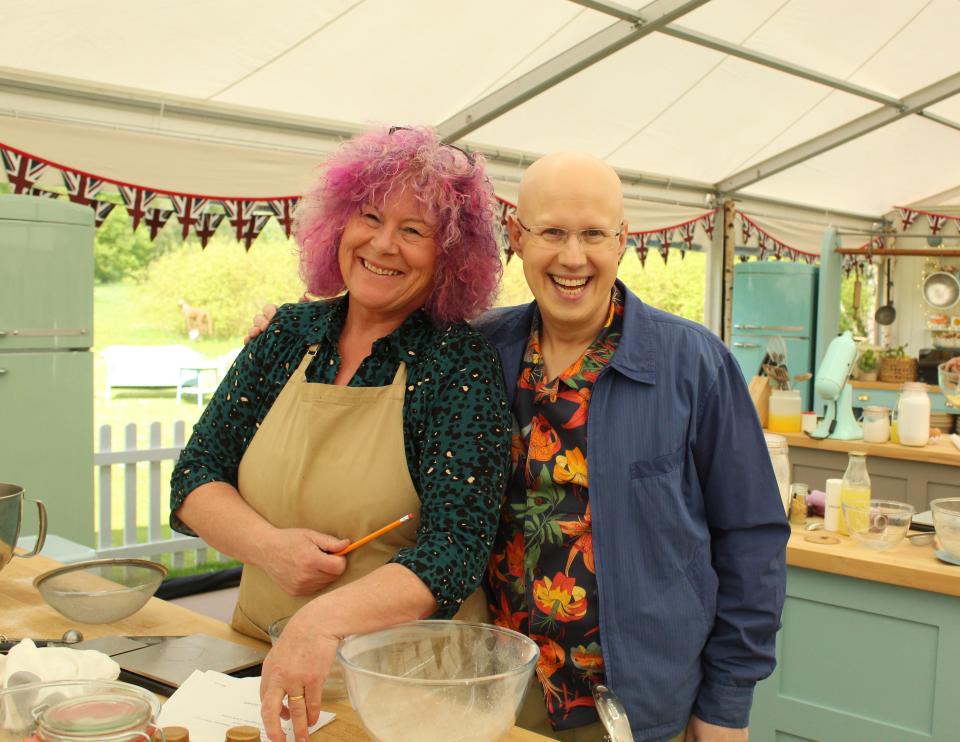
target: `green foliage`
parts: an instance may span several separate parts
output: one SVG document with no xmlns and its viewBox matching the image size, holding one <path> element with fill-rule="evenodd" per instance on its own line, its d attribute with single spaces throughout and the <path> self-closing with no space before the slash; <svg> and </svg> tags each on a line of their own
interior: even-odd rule
<svg viewBox="0 0 960 742">
<path fill-rule="evenodd" d="M 162 231 L 152 243 L 147 228 L 141 225 L 134 233 L 131 220 L 125 208 L 117 206 L 111 212 L 103 224 L 97 231 L 95 243 L 95 282 L 101 284 L 114 282 L 129 278 L 137 278 L 155 257 L 169 250 L 172 245 L 179 241 L 179 236 L 171 229 Z"/>
<path fill-rule="evenodd" d="M 868 373 L 877 369 L 878 363 L 877 355 L 872 348 L 868 348 L 862 352 L 859 358 L 858 366 L 861 371 Z"/>
<path fill-rule="evenodd" d="M 867 337 L 867 316 L 873 312 L 877 290 L 877 275 L 876 268 L 871 265 L 865 268 L 861 277 L 861 301 L 858 309 L 854 312 L 853 301 L 857 274 L 853 271 L 841 279 L 841 304 L 839 322 L 839 329 L 841 333 L 849 329 L 855 337 Z"/>
<path fill-rule="evenodd" d="M 907 357 L 906 351 L 907 343 L 902 345 L 883 349 L 881 353 L 883 358 L 896 359 L 901 359 Z"/>
<path fill-rule="evenodd" d="M 181 247 L 159 257 L 149 266 L 142 286 L 147 322 L 184 338 L 187 334 L 178 302 L 181 298 L 190 306 L 204 309 L 210 313 L 214 326 L 214 336 L 220 338 L 239 338 L 244 335 L 254 317 L 266 302 L 278 304 L 297 301 L 305 289 L 298 275 L 298 261 L 294 244 L 283 236 L 282 231 L 271 222 L 269 226 L 249 251 L 225 234 L 218 234 L 204 251 L 193 238 Z"/>
</svg>

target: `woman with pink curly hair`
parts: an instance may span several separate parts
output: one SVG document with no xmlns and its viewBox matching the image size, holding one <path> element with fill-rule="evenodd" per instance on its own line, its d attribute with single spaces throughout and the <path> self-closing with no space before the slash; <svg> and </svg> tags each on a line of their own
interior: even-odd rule
<svg viewBox="0 0 960 742">
<path fill-rule="evenodd" d="M 479 588 L 494 537 L 509 460 L 510 421 L 499 361 L 493 347 L 464 321 L 489 308 L 501 271 L 492 189 L 481 157 L 442 143 L 431 130 L 396 128 L 361 135 L 343 144 L 328 160 L 298 209 L 295 232 L 301 251 L 301 271 L 309 292 L 329 299 L 280 307 L 269 328 L 245 348 L 210 402 L 173 471 L 171 526 L 245 563 L 233 627 L 264 640 L 277 620 L 292 616 L 264 664 L 261 690 L 263 720 L 271 740 L 283 739 L 279 723 L 285 699 L 298 739 L 319 713 L 321 697 L 334 692 L 328 680 L 339 638 L 427 616 L 485 619 L 486 602 Z M 346 555 L 340 554 L 350 543 L 407 513 L 414 515 L 408 523 Z"/>
</svg>

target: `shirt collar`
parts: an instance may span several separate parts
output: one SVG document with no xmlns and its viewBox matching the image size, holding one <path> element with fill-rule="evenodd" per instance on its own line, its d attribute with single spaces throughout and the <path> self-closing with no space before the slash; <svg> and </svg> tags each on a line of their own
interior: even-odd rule
<svg viewBox="0 0 960 742">
<path fill-rule="evenodd" d="M 635 381 L 655 385 L 656 373 L 656 346 L 654 334 L 656 330 L 650 308 L 646 305 L 618 279 L 616 285 L 624 295 L 623 332 L 610 366 Z"/>
<path fill-rule="evenodd" d="M 425 310 L 421 308 L 412 313 L 390 334 L 375 341 L 371 353 L 389 353 L 403 360 L 408 360 L 422 349 L 425 339 L 432 334 L 433 326 Z M 345 294 L 320 303 L 326 310 L 318 314 L 305 335 L 305 340 L 308 345 L 324 342 L 334 345 L 338 342 L 345 321 L 350 295 Z"/>
</svg>

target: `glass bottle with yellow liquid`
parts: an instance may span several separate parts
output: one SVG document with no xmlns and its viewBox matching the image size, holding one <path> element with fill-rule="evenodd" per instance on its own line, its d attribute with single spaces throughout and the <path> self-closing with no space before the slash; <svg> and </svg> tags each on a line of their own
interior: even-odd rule
<svg viewBox="0 0 960 742">
<path fill-rule="evenodd" d="M 868 518 L 871 495 L 871 484 L 866 465 L 866 453 L 852 452 L 849 455 L 848 465 L 841 482 L 841 516 L 839 520 L 839 532 L 848 536 L 848 527 L 847 518 L 844 513 L 843 504 L 852 505 L 863 508 L 863 516 Z"/>
</svg>

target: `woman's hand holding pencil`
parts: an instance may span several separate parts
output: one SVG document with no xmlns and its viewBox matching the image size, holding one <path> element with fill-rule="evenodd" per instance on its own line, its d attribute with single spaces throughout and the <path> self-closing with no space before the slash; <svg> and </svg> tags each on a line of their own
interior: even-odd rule
<svg viewBox="0 0 960 742">
<path fill-rule="evenodd" d="M 340 551 L 334 553 L 335 556 L 344 556 L 375 539 L 402 525 L 405 522 L 411 520 L 414 516 L 413 512 L 408 514 L 359 539 Z"/>
</svg>

